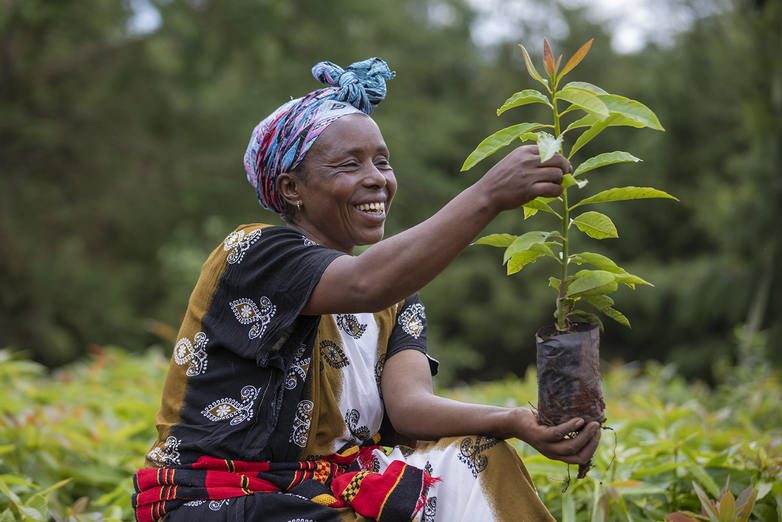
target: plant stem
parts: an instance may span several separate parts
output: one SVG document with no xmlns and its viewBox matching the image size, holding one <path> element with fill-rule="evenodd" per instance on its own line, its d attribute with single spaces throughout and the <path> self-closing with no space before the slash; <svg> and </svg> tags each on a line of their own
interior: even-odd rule
<svg viewBox="0 0 782 522">
<path fill-rule="evenodd" d="M 566 313 L 566 282 L 568 275 L 568 263 L 569 251 L 568 236 L 569 212 L 567 196 L 567 190 L 563 189 L 562 197 L 563 205 L 562 224 L 562 259 L 560 260 L 562 267 L 562 273 L 559 288 L 559 294 L 557 300 L 556 319 L 560 330 L 565 330 Z M 557 107 L 557 101 L 555 97 L 556 91 L 556 83 L 552 95 L 552 100 L 554 119 L 554 126 L 555 138 L 559 138 L 561 134 L 560 125 L 560 119 Z"/>
<path fill-rule="evenodd" d="M 563 189 L 562 199 L 563 203 L 563 211 L 562 220 L 563 224 L 562 233 L 562 259 L 560 260 L 562 267 L 561 281 L 559 287 L 559 295 L 557 301 L 557 322 L 561 330 L 565 329 L 566 312 L 565 308 L 566 300 L 566 281 L 568 276 L 569 243 L 568 232 L 569 214 L 567 194 L 566 189 Z"/>
</svg>

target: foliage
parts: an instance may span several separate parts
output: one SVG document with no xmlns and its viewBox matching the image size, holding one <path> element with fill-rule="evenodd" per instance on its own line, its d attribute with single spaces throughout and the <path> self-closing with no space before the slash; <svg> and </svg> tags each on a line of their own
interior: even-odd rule
<svg viewBox="0 0 782 522">
<path fill-rule="evenodd" d="M 539 197 L 524 205 L 524 219 L 542 211 L 553 215 L 561 221 L 561 230 L 528 232 L 522 235 L 494 234 L 479 239 L 476 243 L 506 248 L 503 260 L 509 276 L 542 257 L 549 257 L 561 266 L 561 278 L 549 278 L 549 285 L 558 291 L 555 316 L 558 331 L 567 331 L 572 317 L 602 326 L 600 318 L 573 306 L 583 298 L 604 314 L 629 328 L 628 318 L 613 308 L 614 301 L 607 295 L 617 290 L 620 282 L 634 289 L 636 284 L 649 285 L 645 280 L 629 273 L 606 256 L 592 252 L 570 253 L 570 232 L 574 226 L 593 239 L 618 238 L 616 226 L 608 216 L 593 210 L 574 215 L 575 208 L 596 203 L 653 198 L 674 198 L 665 192 L 649 187 L 633 187 L 611 188 L 576 201 L 569 199 L 568 191 L 572 186 L 582 189 L 589 183 L 582 174 L 602 167 L 624 162 L 641 161 L 629 153 L 618 151 L 595 156 L 584 161 L 570 174 L 565 175 L 558 213 L 551 205 L 554 198 Z M 560 81 L 582 61 L 592 45 L 592 40 L 583 45 L 560 70 L 562 55 L 555 61 L 548 42 L 544 39 L 543 61 L 548 81 L 540 75 L 533 64 L 526 49 L 520 45 L 529 74 L 546 88 L 548 95 L 532 88 L 513 94 L 497 112 L 498 116 L 511 108 L 532 104 L 544 104 L 553 111 L 553 123 L 521 123 L 501 130 L 486 138 L 465 161 L 462 170 L 468 170 L 486 157 L 516 140 L 537 142 L 543 164 L 562 150 L 565 136 L 570 131 L 582 130 L 567 154 L 568 159 L 608 127 L 623 126 L 663 130 L 655 114 L 644 105 L 634 100 L 611 94 L 590 83 L 573 81 L 560 88 Z M 564 116 L 574 111 L 584 111 L 585 116 L 574 120 L 563 130 Z M 570 263 L 593 265 L 596 270 L 581 270 L 569 277 Z M 568 107 L 559 112 L 558 102 L 568 103 Z M 557 253 L 551 249 L 555 246 L 561 250 Z M 550 129 L 552 134 L 539 129 Z"/>
<path fill-rule="evenodd" d="M 715 499 L 730 476 L 730 490 L 736 497 L 751 485 L 758 499 L 749 520 L 769 521 L 782 519 L 782 383 L 779 373 L 766 368 L 725 370 L 724 382 L 715 388 L 685 382 L 672 367 L 649 363 L 644 366 L 615 364 L 603 372 L 606 411 L 614 432 L 605 431 L 588 479 L 572 481 L 565 495 L 561 491 L 568 476 L 568 466 L 545 458 L 524 444 L 514 440 L 543 500 L 557 519 L 566 522 L 663 520 L 669 513 L 699 510 L 700 502 L 692 483 Z M 108 519 L 133 520 L 130 508 L 131 474 L 143 464 L 143 457 L 155 438 L 154 419 L 168 362 L 156 349 L 136 356 L 117 348 L 93 348 L 90 357 L 48 374 L 42 366 L 0 350 L 0 520 L 98 521 Z M 440 390 L 440 394 L 468 402 L 514 406 L 536 401 L 535 369 L 530 369 L 522 380 L 512 376 L 500 381 Z"/>
<path fill-rule="evenodd" d="M 712 501 L 704 491 L 693 481 L 693 487 L 700 500 L 703 517 L 691 512 L 668 514 L 665 519 L 671 522 L 695 522 L 702 520 L 713 522 L 745 522 L 749 519 L 755 504 L 758 491 L 753 486 L 749 486 L 739 494 L 737 499 L 728 489 L 730 477 L 728 477 L 717 501 Z"/>
<path fill-rule="evenodd" d="M 605 429 L 588 479 L 572 480 L 567 465 L 549 460 L 522 443 L 515 443 L 542 499 L 556 519 L 564 522 L 603 521 L 660 521 L 673 512 L 700 510 L 699 489 L 716 498 L 729 477 L 731 494 L 737 496 L 751 486 L 757 500 L 749 520 L 771 521 L 782 520 L 782 398 L 782 382 L 778 373 L 757 373 L 750 375 L 735 369 L 730 382 L 711 389 L 700 383 L 689 384 L 677 375 L 674 367 L 648 363 L 643 366 L 636 364 L 612 364 L 603 374 L 603 389 L 610 429 Z M 530 368 L 523 380 L 509 375 L 506 380 L 440 391 L 445 395 L 462 401 L 487 403 L 502 406 L 525 405 L 536 401 L 535 368 Z M 758 401 L 748 403 L 745 391 L 731 392 L 741 374 L 746 387 L 758 390 Z M 768 428 L 764 417 L 767 413 L 774 428 Z M 567 492 L 561 492 L 569 481 Z"/>
<path fill-rule="evenodd" d="M 6 350 L 0 352 L 0 489 L 0 520 L 66 520 L 83 522 L 107 519 L 133 520 L 129 497 L 133 491 L 131 476 L 143 463 L 143 457 L 155 436 L 154 415 L 158 408 L 167 362 L 157 351 L 151 351 L 142 357 L 130 355 L 123 350 L 94 347 L 88 360 L 72 364 L 49 375 L 41 365 L 12 355 Z"/>
</svg>

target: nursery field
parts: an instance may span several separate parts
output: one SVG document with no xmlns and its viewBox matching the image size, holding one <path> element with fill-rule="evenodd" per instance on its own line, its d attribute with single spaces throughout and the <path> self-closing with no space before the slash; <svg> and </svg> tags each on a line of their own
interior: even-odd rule
<svg viewBox="0 0 782 522">
<path fill-rule="evenodd" d="M 557 519 L 564 522 L 674 520 L 718 520 L 782 521 L 782 382 L 780 375 L 763 366 L 753 369 L 725 366 L 716 371 L 720 381 L 714 386 L 688 383 L 678 377 L 672 367 L 648 363 L 644 366 L 615 364 L 604 369 L 603 384 L 608 419 L 594 467 L 582 481 L 566 465 L 549 461 L 518 441 L 514 441 L 545 502 Z M 136 356 L 118 348 L 94 348 L 89 358 L 55 371 L 0 350 L 0 522 L 16 520 L 61 521 L 133 520 L 130 504 L 131 475 L 142 463 L 143 457 L 155 436 L 153 422 L 168 361 L 160 352 L 152 350 Z M 441 394 L 463 401 L 512 406 L 536 403 L 535 373 L 533 368 L 523 377 L 508 376 L 505 380 L 440 390 Z M 729 478 L 728 491 L 720 501 L 719 515 L 701 511 L 701 497 L 707 505 L 718 498 Z"/>
</svg>

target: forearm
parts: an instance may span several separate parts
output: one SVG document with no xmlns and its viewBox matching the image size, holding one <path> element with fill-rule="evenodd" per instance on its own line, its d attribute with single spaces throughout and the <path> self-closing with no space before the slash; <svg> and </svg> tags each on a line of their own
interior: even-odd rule
<svg viewBox="0 0 782 522">
<path fill-rule="evenodd" d="M 485 228 L 499 213 L 475 187 L 470 187 L 455 198 L 433 216 L 420 224 L 372 246 L 355 259 L 358 274 L 364 271 L 374 274 L 378 288 L 377 294 L 388 296 L 389 306 L 419 290 L 431 281 L 480 235 Z M 378 278 L 377 269 L 383 266 L 382 278 Z"/>
<path fill-rule="evenodd" d="M 504 439 L 515 437 L 525 442 L 547 457 L 569 463 L 583 464 L 588 462 L 599 444 L 600 426 L 595 421 L 585 426 L 583 419 L 576 418 L 554 427 L 541 426 L 532 411 L 525 408 L 505 408 L 462 403 L 434 395 L 431 377 L 426 357 L 416 350 L 406 350 L 388 359 L 385 365 L 381 383 L 387 413 L 394 428 L 400 433 L 409 437 L 425 440 L 433 440 L 448 436 L 483 435 Z M 580 430 L 579 434 L 573 438 L 569 435 Z"/>
<path fill-rule="evenodd" d="M 531 411 L 524 409 L 512 409 L 500 407 L 465 403 L 433 395 L 406 398 L 408 403 L 399 404 L 395 415 L 389 414 L 396 430 L 405 436 L 422 440 L 436 440 L 443 437 L 473 435 L 482 435 L 505 439 L 513 437 L 524 439 L 523 434 L 513 432 L 512 427 L 519 423 L 512 418 L 517 415 L 533 415 Z"/>
</svg>

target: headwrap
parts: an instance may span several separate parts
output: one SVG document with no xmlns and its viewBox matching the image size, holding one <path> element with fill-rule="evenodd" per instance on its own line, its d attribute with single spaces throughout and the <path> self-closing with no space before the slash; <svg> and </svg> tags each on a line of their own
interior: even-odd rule
<svg viewBox="0 0 782 522">
<path fill-rule="evenodd" d="M 337 119 L 347 114 L 360 113 L 371 115 L 373 108 L 384 99 L 386 92 L 385 82 L 395 76 L 384 61 L 377 57 L 351 64 L 346 71 L 331 62 L 320 62 L 312 69 L 313 77 L 330 86 L 313 92 L 305 96 L 286 103 L 258 124 L 254 130 L 244 157 L 244 164 L 248 179 L 255 188 L 260 204 L 265 208 L 282 215 L 285 204 L 276 187 L 276 181 L 279 174 L 292 171 L 299 165 L 315 140 L 326 127 Z"/>
</svg>

